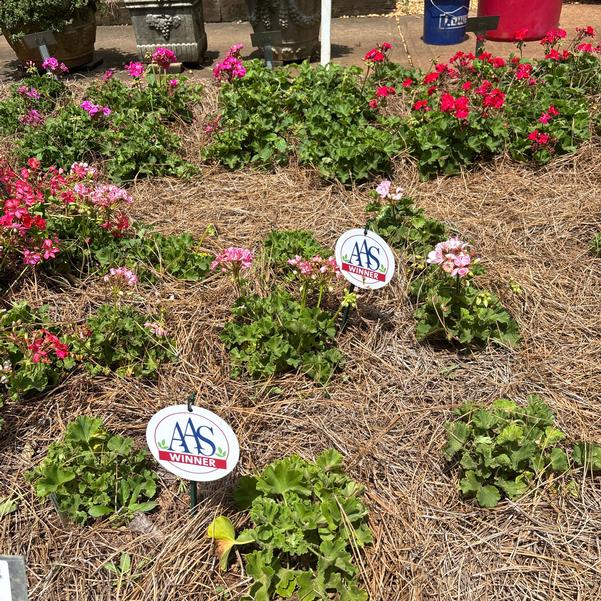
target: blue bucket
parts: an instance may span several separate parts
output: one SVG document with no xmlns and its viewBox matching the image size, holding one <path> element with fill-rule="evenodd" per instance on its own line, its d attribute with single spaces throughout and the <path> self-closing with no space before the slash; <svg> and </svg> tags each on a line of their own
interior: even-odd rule
<svg viewBox="0 0 601 601">
<path fill-rule="evenodd" d="M 426 44 L 437 45 L 446 45 L 459 44 L 465 40 L 467 23 L 469 8 L 469 0 L 425 0 L 424 13 L 424 29 L 423 40 Z"/>
</svg>

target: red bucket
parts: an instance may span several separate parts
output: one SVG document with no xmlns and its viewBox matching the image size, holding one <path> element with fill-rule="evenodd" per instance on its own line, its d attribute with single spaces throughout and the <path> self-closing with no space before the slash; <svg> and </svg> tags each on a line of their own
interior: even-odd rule
<svg viewBox="0 0 601 601">
<path fill-rule="evenodd" d="M 488 31 L 486 35 L 487 39 L 495 41 L 513 41 L 515 32 L 524 29 L 528 29 L 527 35 L 524 39 L 528 41 L 543 39 L 547 31 L 558 27 L 562 6 L 562 0 L 530 0 L 526 2 L 522 0 L 479 0 L 478 16 L 500 16 L 499 25 L 496 30 Z"/>
</svg>

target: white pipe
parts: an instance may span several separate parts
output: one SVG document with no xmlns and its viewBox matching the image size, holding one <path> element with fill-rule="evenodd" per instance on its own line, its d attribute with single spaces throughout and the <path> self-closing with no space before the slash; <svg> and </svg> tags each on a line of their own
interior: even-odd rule
<svg viewBox="0 0 601 601">
<path fill-rule="evenodd" d="M 326 65 L 330 63 L 331 57 L 331 24 L 332 0 L 321 0 L 321 65 Z"/>
</svg>

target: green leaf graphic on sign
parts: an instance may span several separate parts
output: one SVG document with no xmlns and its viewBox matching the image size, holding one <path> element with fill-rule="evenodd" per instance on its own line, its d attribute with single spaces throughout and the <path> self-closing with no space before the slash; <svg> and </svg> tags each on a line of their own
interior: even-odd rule
<svg viewBox="0 0 601 601">
<path fill-rule="evenodd" d="M 348 260 L 348 255 L 344 254 L 342 257 L 342 258 L 346 263 Z"/>
<path fill-rule="evenodd" d="M 380 265 L 379 271 L 383 273 L 386 273 L 387 272 L 387 268 L 382 265 L 381 267 Z"/>
<path fill-rule="evenodd" d="M 226 454 L 224 450 L 219 447 L 217 449 L 216 455 L 219 457 L 224 457 Z"/>
<path fill-rule="evenodd" d="M 162 449 L 166 449 L 169 447 L 164 439 L 157 443 L 157 446 Z"/>
</svg>

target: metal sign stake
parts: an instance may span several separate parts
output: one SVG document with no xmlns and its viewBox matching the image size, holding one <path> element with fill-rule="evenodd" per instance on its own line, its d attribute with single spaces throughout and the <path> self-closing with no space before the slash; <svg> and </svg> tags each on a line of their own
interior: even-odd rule
<svg viewBox="0 0 601 601">
<path fill-rule="evenodd" d="M 484 49 L 484 42 L 483 37 L 487 31 L 497 29 L 500 17 L 498 16 L 487 16 L 485 17 L 470 17 L 467 21 L 466 31 L 474 32 L 476 35 L 476 55 L 481 54 Z"/>
<path fill-rule="evenodd" d="M 190 481 L 189 484 L 190 506 L 191 515 L 195 515 L 197 513 L 198 505 L 198 490 L 196 481 Z M 193 412 L 192 406 L 196 399 L 196 393 L 192 392 L 188 398 L 187 403 L 187 407 L 189 412 Z"/>
<path fill-rule="evenodd" d="M 273 69 L 274 63 L 274 46 L 281 45 L 282 43 L 282 35 L 280 31 L 265 31 L 251 34 L 251 41 L 253 45 L 258 48 L 263 48 L 266 65 L 268 69 Z"/>
</svg>

